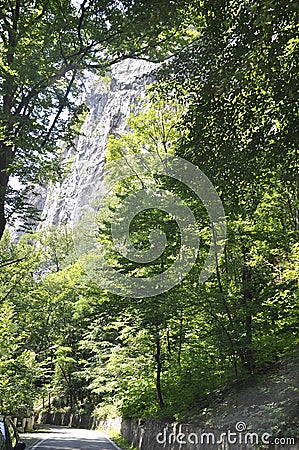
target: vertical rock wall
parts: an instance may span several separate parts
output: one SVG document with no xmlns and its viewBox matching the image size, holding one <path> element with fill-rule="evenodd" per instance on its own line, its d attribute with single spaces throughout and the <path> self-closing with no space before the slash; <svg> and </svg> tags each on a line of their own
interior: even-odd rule
<svg viewBox="0 0 299 450">
<path fill-rule="evenodd" d="M 72 223 L 74 218 L 74 210 L 76 203 L 81 207 L 80 202 L 87 198 L 91 199 L 96 186 L 101 184 L 103 175 L 107 140 L 110 134 L 119 135 L 125 130 L 127 118 L 132 111 L 132 106 L 140 104 L 140 99 L 145 97 L 146 85 L 153 80 L 151 73 L 155 65 L 147 62 L 128 59 L 112 67 L 111 80 L 99 80 L 91 82 L 86 99 L 89 112 L 84 123 L 77 143 L 76 150 L 70 149 L 65 151 L 65 157 L 71 166 L 62 182 L 47 186 L 47 188 L 37 200 L 39 208 L 42 209 L 42 222 L 38 225 L 39 230 L 62 223 L 68 222 Z"/>
</svg>

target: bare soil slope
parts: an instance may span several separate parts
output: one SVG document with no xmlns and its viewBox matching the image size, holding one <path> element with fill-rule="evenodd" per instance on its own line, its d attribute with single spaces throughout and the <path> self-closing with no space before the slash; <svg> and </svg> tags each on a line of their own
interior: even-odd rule
<svg viewBox="0 0 299 450">
<path fill-rule="evenodd" d="M 244 381 L 243 383 L 233 386 L 229 393 L 224 396 L 222 400 L 211 406 L 200 419 L 201 422 L 205 422 L 206 425 L 218 428 L 230 429 L 234 428 L 237 422 L 244 422 L 248 430 L 258 433 L 269 433 L 276 436 L 289 436 L 299 439 L 299 347 L 292 355 L 284 358 L 273 366 L 268 372 L 253 379 Z"/>
</svg>

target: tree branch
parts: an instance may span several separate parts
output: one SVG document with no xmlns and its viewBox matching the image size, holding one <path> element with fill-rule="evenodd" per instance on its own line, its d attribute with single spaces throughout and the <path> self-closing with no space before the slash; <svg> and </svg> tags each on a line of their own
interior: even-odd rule
<svg viewBox="0 0 299 450">
<path fill-rule="evenodd" d="M 3 262 L 5 263 L 0 263 L 0 266 L 1 268 L 12 264 L 20 262 L 26 259 L 26 257 L 22 257 L 24 258 L 21 258 L 14 260 Z"/>
<path fill-rule="evenodd" d="M 52 124 L 47 133 L 41 145 L 43 147 L 46 143 L 56 125 L 57 122 L 65 106 L 65 104 L 67 100 L 72 87 L 75 80 L 76 74 L 76 70 L 74 70 L 73 73 L 71 80 L 70 80 L 67 88 L 65 93 L 58 110 L 56 114 Z"/>
</svg>

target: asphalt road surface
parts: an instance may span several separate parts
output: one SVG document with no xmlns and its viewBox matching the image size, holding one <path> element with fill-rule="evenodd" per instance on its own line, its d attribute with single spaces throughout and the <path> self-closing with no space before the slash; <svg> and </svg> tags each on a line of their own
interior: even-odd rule
<svg viewBox="0 0 299 450">
<path fill-rule="evenodd" d="M 49 432 L 43 434 L 38 441 L 33 445 L 29 447 L 27 443 L 27 450 L 71 450 L 75 449 L 86 450 L 115 450 L 120 448 L 111 442 L 106 435 L 100 432 L 91 430 L 67 428 L 63 427 L 49 427 Z"/>
</svg>

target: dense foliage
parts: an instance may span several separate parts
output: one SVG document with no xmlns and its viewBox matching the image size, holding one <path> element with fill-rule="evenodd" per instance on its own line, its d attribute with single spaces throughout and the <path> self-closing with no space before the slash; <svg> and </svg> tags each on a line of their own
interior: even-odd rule
<svg viewBox="0 0 299 450">
<path fill-rule="evenodd" d="M 200 225 L 202 243 L 196 264 L 186 279 L 172 290 L 155 297 L 139 299 L 124 298 L 104 291 L 87 277 L 74 256 L 68 226 L 62 226 L 46 233 L 25 235 L 18 243 L 11 243 L 5 234 L 1 241 L 1 312 L 0 325 L 1 346 L 0 367 L 1 409 L 13 412 L 23 411 L 32 406 L 66 408 L 83 412 L 97 411 L 98 415 L 120 414 L 131 417 L 182 417 L 190 410 L 202 411 L 216 394 L 227 387 L 231 381 L 257 375 L 298 344 L 299 298 L 298 274 L 299 188 L 297 144 L 295 130 L 297 107 L 295 80 L 297 69 L 296 5 L 294 1 L 222 2 L 204 1 L 198 10 L 193 9 L 193 21 L 197 26 L 193 43 L 159 71 L 158 81 L 150 90 L 148 104 L 141 114 L 131 117 L 128 124 L 131 130 L 120 138 L 110 137 L 107 159 L 114 160 L 124 154 L 144 151 L 177 154 L 198 166 L 212 181 L 222 199 L 227 217 L 228 233 L 225 253 L 217 263 L 215 274 L 205 284 L 199 284 L 198 278 L 212 233 L 205 211 L 189 190 L 167 177 L 155 177 L 156 186 L 177 191 L 194 213 Z M 166 232 L 170 242 L 164 255 L 152 264 L 141 267 L 113 253 L 109 255 L 114 264 L 133 274 L 152 274 L 171 263 L 178 249 L 178 230 L 172 216 L 154 209 L 137 217 L 131 228 L 132 238 L 137 246 L 148 246 L 148 235 L 158 225 Z M 110 247 L 109 215 L 99 215 L 99 239 Z M 118 190 L 111 200 L 111 211 L 131 190 L 127 183 L 119 183 Z"/>
</svg>

